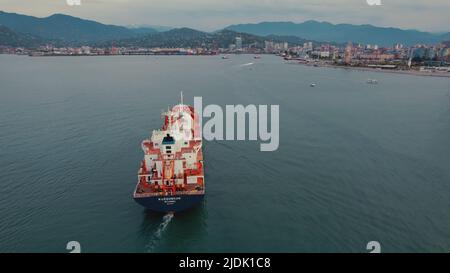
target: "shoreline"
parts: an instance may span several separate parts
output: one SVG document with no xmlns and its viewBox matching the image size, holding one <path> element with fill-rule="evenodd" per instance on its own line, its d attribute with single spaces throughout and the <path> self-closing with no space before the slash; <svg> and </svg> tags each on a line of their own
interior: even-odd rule
<svg viewBox="0 0 450 273">
<path fill-rule="evenodd" d="M 319 64 L 313 65 L 301 63 L 297 63 L 286 61 L 287 64 L 292 64 L 305 66 L 310 67 L 321 67 L 337 69 L 342 69 L 352 71 L 363 71 L 383 73 L 399 74 L 416 76 L 433 77 L 446 78 L 450 78 L 450 73 L 446 72 L 425 72 L 414 70 L 389 70 L 376 68 L 362 67 L 341 66 L 337 65 L 323 64 Z"/>
<path fill-rule="evenodd" d="M 300 65 L 308 67 L 333 68 L 331 69 L 342 69 L 350 71 L 362 71 L 382 73 L 398 74 L 407 75 L 427 77 L 450 78 L 450 72 L 429 72 L 414 70 L 409 70 L 387 69 L 365 67 L 349 66 L 344 66 L 329 64 L 319 64 L 321 63 L 310 64 L 299 62 L 292 60 L 285 60 L 284 62 L 287 64 L 296 65 Z M 89 55 L 85 54 L 75 55 L 65 55 L 61 54 L 55 55 L 38 55 L 32 56 L 24 54 L 23 55 L 15 54 L 8 54 L 3 53 L 2 55 L 13 55 L 17 56 L 38 57 L 101 57 L 124 56 L 188 56 L 192 57 L 201 56 L 201 57 L 208 56 L 218 56 L 223 55 L 223 53 L 215 54 L 121 54 L 99 55 Z M 256 53 L 245 53 L 248 55 L 253 55 Z M 261 53 L 256 55 L 262 55 Z M 237 54 L 240 55 L 245 55 L 243 54 Z"/>
</svg>

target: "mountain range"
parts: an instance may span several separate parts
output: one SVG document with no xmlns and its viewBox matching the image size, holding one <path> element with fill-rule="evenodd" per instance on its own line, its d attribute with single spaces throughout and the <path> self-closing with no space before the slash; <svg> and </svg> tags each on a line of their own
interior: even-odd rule
<svg viewBox="0 0 450 273">
<path fill-rule="evenodd" d="M 280 42 L 285 41 L 293 45 L 300 44 L 306 41 L 317 41 L 317 43 L 332 42 L 341 44 L 349 41 L 366 44 L 377 44 L 383 46 L 390 46 L 396 43 L 402 43 L 408 45 L 420 43 L 433 44 L 450 39 L 450 33 L 438 34 L 413 30 L 404 30 L 396 28 L 387 28 L 368 25 L 333 24 L 325 22 L 307 21 L 302 23 L 282 22 L 266 22 L 255 24 L 246 24 L 232 25 L 218 31 L 210 33 L 187 28 L 181 28 L 171 29 L 166 27 L 136 26 L 125 27 L 114 25 L 108 25 L 93 21 L 61 14 L 55 14 L 48 17 L 42 18 L 0 11 L 0 45 L 16 45 L 32 47 L 44 43 L 51 43 L 57 45 L 104 45 L 108 44 L 153 47 L 162 46 L 173 47 L 193 47 L 205 45 L 212 45 L 220 47 L 225 47 L 234 42 L 235 36 L 242 36 L 244 44 L 263 43 L 266 39 Z"/>
<path fill-rule="evenodd" d="M 178 28 L 163 32 L 157 32 L 135 38 L 125 39 L 112 42 L 112 41 L 101 44 L 98 46 L 111 46 L 113 42 L 114 45 L 127 47 L 131 46 L 148 47 L 193 47 L 223 48 L 227 48 L 229 45 L 234 43 L 237 36 L 241 37 L 244 45 L 260 44 L 258 45 L 260 46 L 264 45 L 264 41 L 269 40 L 276 42 L 288 42 L 292 45 L 301 45 L 307 40 L 297 37 L 292 37 L 271 35 L 266 37 L 254 35 L 246 33 L 241 33 L 226 29 L 212 33 L 204 32 L 188 28 Z"/>
<path fill-rule="evenodd" d="M 450 33 L 438 34 L 413 30 L 405 30 L 397 28 L 378 27 L 370 25 L 333 24 L 326 22 L 321 22 L 310 20 L 302 23 L 284 22 L 265 22 L 254 24 L 241 24 L 228 26 L 226 29 L 258 35 L 264 36 L 269 35 L 285 35 L 301 37 L 307 39 L 325 42 L 329 42 L 346 43 L 350 41 L 357 43 L 368 44 L 377 44 L 383 46 L 391 46 L 395 43 L 401 43 L 406 45 L 421 44 L 419 43 L 430 44 L 438 43 L 444 40 L 450 40 Z"/>
<path fill-rule="evenodd" d="M 29 34 L 25 34 L 17 33 L 12 31 L 8 28 L 4 26 L 0 25 L 0 45 L 15 47 L 22 46 L 26 45 L 30 47 L 34 47 L 40 45 L 45 41 L 40 38 Z"/>
<path fill-rule="evenodd" d="M 62 42 L 79 44 L 129 38 L 137 36 L 143 32 L 143 28 L 131 29 L 125 27 L 112 25 L 107 25 L 92 21 L 61 14 L 55 14 L 44 18 L 40 18 L 12 13 L 8 13 L 0 11 L 0 24 L 15 32 L 20 33 L 28 34 L 50 40 L 58 40 Z M 146 32 L 153 32 L 156 30 L 146 29 Z"/>
</svg>

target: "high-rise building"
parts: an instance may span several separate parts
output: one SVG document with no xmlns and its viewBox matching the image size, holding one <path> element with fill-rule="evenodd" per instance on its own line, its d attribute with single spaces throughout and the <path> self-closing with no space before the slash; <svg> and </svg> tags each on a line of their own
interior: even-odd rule
<svg viewBox="0 0 450 273">
<path fill-rule="evenodd" d="M 352 48 L 353 50 L 352 44 L 350 41 L 347 45 L 345 50 L 344 61 L 346 64 L 350 64 L 352 59 Z"/>
<path fill-rule="evenodd" d="M 239 50 L 243 49 L 242 48 L 242 38 L 240 37 L 236 37 L 235 40 L 236 49 Z"/>
<path fill-rule="evenodd" d="M 313 46 L 312 42 L 305 42 L 303 45 L 303 50 L 306 52 L 311 52 L 313 50 Z"/>
<path fill-rule="evenodd" d="M 274 49 L 274 43 L 271 41 L 265 41 L 265 52 L 270 53 L 272 53 Z"/>
<path fill-rule="evenodd" d="M 403 49 L 404 45 L 403 47 L 403 44 L 400 44 L 398 43 L 394 45 L 394 49 L 397 50 Z"/>
</svg>

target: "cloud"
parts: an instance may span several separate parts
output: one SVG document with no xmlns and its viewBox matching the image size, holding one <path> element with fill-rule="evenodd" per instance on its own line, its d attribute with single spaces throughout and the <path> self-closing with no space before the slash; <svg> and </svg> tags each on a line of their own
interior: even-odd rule
<svg viewBox="0 0 450 273">
<path fill-rule="evenodd" d="M 108 23 L 124 25 L 133 24 L 152 24 L 176 26 L 187 26 L 205 30 L 215 30 L 229 24 L 268 21 L 290 21 L 299 22 L 312 19 L 337 23 L 370 24 L 381 26 L 391 26 L 411 29 L 411 28 L 430 31 L 450 31 L 450 0 L 427 1 L 423 0 L 382 0 L 383 6 L 369 6 L 364 0 L 205 0 L 82 0 L 82 6 L 68 6 L 65 0 L 0 0 L 1 8 L 7 11 L 11 11 L 38 16 L 46 16 L 56 13 L 63 13 Z"/>
</svg>

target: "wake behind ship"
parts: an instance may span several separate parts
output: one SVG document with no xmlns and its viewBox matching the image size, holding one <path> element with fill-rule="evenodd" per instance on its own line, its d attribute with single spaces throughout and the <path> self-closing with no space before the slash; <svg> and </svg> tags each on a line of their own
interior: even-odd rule
<svg viewBox="0 0 450 273">
<path fill-rule="evenodd" d="M 141 205 L 151 210 L 162 212 L 178 212 L 189 208 L 201 202 L 205 193 L 205 188 L 202 147 L 202 142 L 199 125 L 199 119 L 192 106 L 184 105 L 182 95 L 180 103 L 162 114 L 164 121 L 162 129 L 153 131 L 150 139 L 147 139 L 142 142 L 142 148 L 145 154 L 138 172 L 138 182 L 134 194 L 134 200 Z"/>
</svg>

